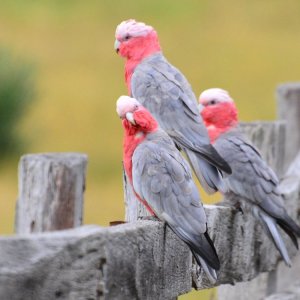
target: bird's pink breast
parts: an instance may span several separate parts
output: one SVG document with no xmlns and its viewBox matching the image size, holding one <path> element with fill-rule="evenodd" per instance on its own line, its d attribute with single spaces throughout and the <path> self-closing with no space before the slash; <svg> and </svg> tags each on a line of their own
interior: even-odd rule
<svg viewBox="0 0 300 300">
<path fill-rule="evenodd" d="M 128 177 L 129 177 L 130 183 L 134 191 L 134 192 L 138 199 L 146 208 L 151 215 L 154 216 L 155 214 L 151 208 L 148 204 L 147 201 L 143 200 L 136 192 L 133 187 L 132 165 L 132 158 L 135 150 L 140 143 L 142 143 L 145 138 L 145 135 L 141 134 L 139 133 L 141 132 L 137 132 L 137 133 L 133 135 L 128 136 L 130 135 L 125 136 L 124 143 L 124 148 L 123 159 L 125 171 Z"/>
<path fill-rule="evenodd" d="M 153 31 L 146 36 L 132 39 L 132 42 L 126 44 L 123 50 L 126 55 L 127 60 L 125 66 L 125 79 L 129 95 L 131 95 L 131 78 L 134 71 L 137 65 L 141 63 L 142 60 L 151 55 L 160 51 L 161 51 L 161 47 L 160 47 L 157 35 L 155 31 Z"/>
</svg>

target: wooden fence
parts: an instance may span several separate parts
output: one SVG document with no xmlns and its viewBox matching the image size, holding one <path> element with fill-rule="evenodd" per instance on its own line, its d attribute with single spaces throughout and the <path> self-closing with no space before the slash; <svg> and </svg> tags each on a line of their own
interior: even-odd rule
<svg viewBox="0 0 300 300">
<path fill-rule="evenodd" d="M 209 281 L 194 263 L 189 249 L 164 223 L 152 220 L 136 220 L 146 215 L 144 209 L 133 199 L 131 191 L 124 178 L 126 206 L 126 219 L 129 223 L 111 227 L 82 226 L 83 196 L 85 185 L 85 172 L 87 161 L 86 155 L 70 153 L 60 154 L 47 154 L 27 155 L 21 158 L 19 169 L 19 196 L 16 209 L 16 236 L 0 237 L 0 299 L 19 300 L 83 299 L 87 300 L 104 299 L 177 299 L 177 296 L 188 292 L 193 288 L 202 289 L 211 287 Z M 251 216 L 243 214 L 233 209 L 222 206 L 206 205 L 205 209 L 208 217 L 209 232 L 216 246 L 221 262 L 221 268 L 216 286 L 219 286 L 219 299 L 269 299 L 297 299 L 300 295 L 300 285 L 297 281 L 300 273 L 300 264 L 299 255 L 293 258 L 293 267 L 289 269 L 282 265 L 278 252 Z M 242 129 L 261 151 L 264 157 L 283 179 L 281 183 L 287 208 L 292 217 L 299 220 L 300 204 L 300 84 L 286 84 L 279 87 L 277 91 L 279 115 L 280 120 L 272 122 L 257 122 L 242 124 Z M 291 257 L 297 253 L 290 241 L 286 239 Z"/>
</svg>

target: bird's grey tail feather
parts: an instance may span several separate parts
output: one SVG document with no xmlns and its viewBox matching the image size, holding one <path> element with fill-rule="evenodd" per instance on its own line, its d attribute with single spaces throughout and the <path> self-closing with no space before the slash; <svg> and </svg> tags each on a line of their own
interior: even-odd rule
<svg viewBox="0 0 300 300">
<path fill-rule="evenodd" d="M 228 174 L 232 174 L 232 170 L 230 166 L 226 161 L 217 151 L 213 146 L 212 144 L 208 144 L 206 145 L 202 145 L 200 149 L 199 150 L 199 155 L 205 159 L 213 165 L 219 170 Z"/>
<path fill-rule="evenodd" d="M 258 207 L 259 211 L 256 211 L 255 215 L 259 217 L 264 227 L 271 238 L 276 247 L 280 253 L 285 262 L 287 266 L 291 267 L 291 261 L 286 247 L 278 230 L 277 225 L 277 220 L 272 217 L 268 215 L 260 209 Z"/>
<path fill-rule="evenodd" d="M 197 153 L 189 149 L 184 149 L 187 156 L 191 164 L 196 175 L 202 186 L 208 194 L 212 194 L 217 191 L 219 191 L 224 194 L 227 190 L 220 172 L 217 168 L 204 159 Z"/>
<path fill-rule="evenodd" d="M 280 226 L 291 239 L 296 248 L 299 249 L 297 238 L 295 234 L 295 231 L 289 226 L 285 223 L 281 222 L 281 220 L 277 220 L 278 225 Z"/>
<path fill-rule="evenodd" d="M 300 237 L 300 228 L 298 224 L 290 217 L 283 207 L 281 207 L 280 203 L 279 205 L 272 201 L 272 198 L 266 198 L 259 205 L 266 213 L 274 218 L 279 226 L 280 226 L 291 239 L 297 249 L 299 248 L 298 245 L 297 236 Z"/>
<path fill-rule="evenodd" d="M 187 233 L 186 231 L 179 227 L 174 227 L 170 225 L 170 222 L 168 222 L 169 225 L 174 232 L 184 241 L 188 244 L 192 252 L 195 253 L 204 260 L 205 260 L 208 265 L 212 268 L 216 270 L 220 270 L 220 262 L 214 245 L 213 242 L 207 232 L 198 235 L 192 234 Z"/>
<path fill-rule="evenodd" d="M 217 275 L 216 270 L 209 266 L 203 258 L 195 252 L 196 251 L 191 250 L 196 260 L 198 265 L 200 265 L 207 276 L 207 277 L 211 283 L 211 284 L 215 284 L 217 280 Z"/>
</svg>

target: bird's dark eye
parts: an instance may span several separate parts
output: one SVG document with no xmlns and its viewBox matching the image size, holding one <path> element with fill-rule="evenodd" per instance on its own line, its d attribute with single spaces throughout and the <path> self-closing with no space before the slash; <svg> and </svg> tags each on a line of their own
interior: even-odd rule
<svg viewBox="0 0 300 300">
<path fill-rule="evenodd" d="M 208 103 L 209 105 L 213 105 L 217 103 L 218 102 L 214 99 L 210 100 Z"/>
<path fill-rule="evenodd" d="M 130 35 L 126 35 L 124 38 L 125 41 L 126 39 L 126 41 L 130 39 L 132 37 Z"/>
</svg>

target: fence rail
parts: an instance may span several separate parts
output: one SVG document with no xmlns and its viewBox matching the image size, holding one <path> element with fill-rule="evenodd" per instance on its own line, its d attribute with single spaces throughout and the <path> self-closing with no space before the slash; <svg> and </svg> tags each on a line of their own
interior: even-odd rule
<svg viewBox="0 0 300 300">
<path fill-rule="evenodd" d="M 81 226 L 87 156 L 78 154 L 58 154 L 41 154 L 24 156 L 20 161 L 19 176 L 19 197 L 16 212 L 16 231 L 18 235 L 0 238 L 0 299 L 44 300 L 59 299 L 175 299 L 193 288 L 200 289 L 212 287 L 205 276 L 193 262 L 189 248 L 162 222 L 145 220 L 137 221 L 139 217 L 145 216 L 145 211 L 132 196 L 132 192 L 124 176 L 126 207 L 126 218 L 130 223 L 111 227 Z M 208 228 L 220 257 L 221 267 L 216 285 L 222 285 L 219 289 L 219 299 L 241 299 L 241 292 L 244 299 L 263 299 L 265 295 L 275 293 L 277 289 L 283 291 L 281 277 L 289 276 L 285 267 L 277 266 L 281 259 L 276 249 L 251 216 L 222 205 L 206 205 L 205 209 L 208 217 Z M 283 179 L 281 184 L 287 208 L 292 217 L 299 219 L 300 209 L 300 156 L 298 139 L 300 135 L 300 84 L 289 84 L 279 87 L 279 108 L 285 110 L 287 106 L 295 112 L 284 121 L 246 123 L 241 125 L 242 129 L 261 151 L 263 155 Z M 300 262 L 295 263 L 290 271 L 300 273 Z M 286 242 L 293 257 L 296 253 L 288 238 Z M 294 285 L 288 296 L 300 295 Z M 286 127 L 294 129 L 293 133 L 284 131 Z M 225 284 L 237 284 L 233 288 Z M 276 295 L 272 295 L 267 299 L 275 299 Z M 249 283 L 252 278 L 260 278 Z M 292 98 L 290 105 L 285 104 Z M 296 282 L 294 277 L 289 283 Z M 293 143 L 288 142 L 292 137 Z M 278 269 L 281 276 L 277 276 Z"/>
</svg>

